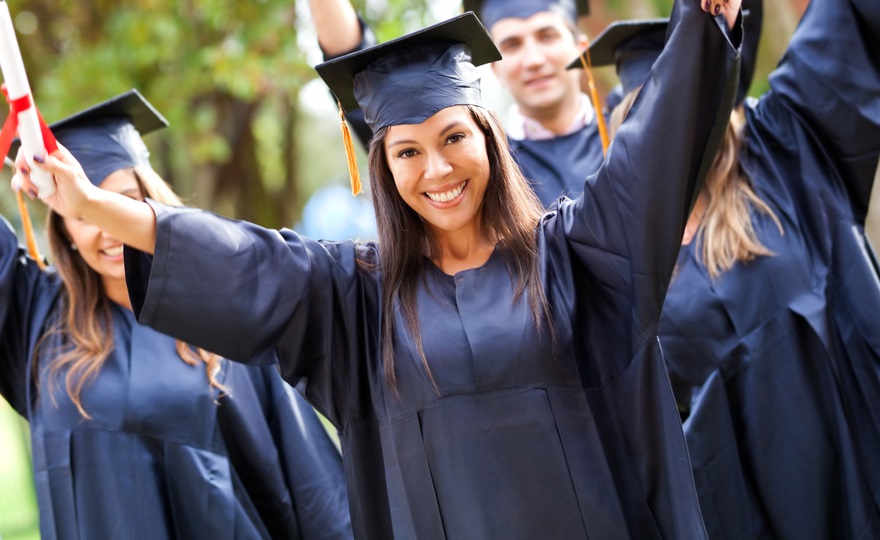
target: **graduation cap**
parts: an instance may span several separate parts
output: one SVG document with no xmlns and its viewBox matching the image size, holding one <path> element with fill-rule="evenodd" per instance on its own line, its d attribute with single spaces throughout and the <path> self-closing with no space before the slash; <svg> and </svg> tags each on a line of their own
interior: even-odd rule
<svg viewBox="0 0 880 540">
<path fill-rule="evenodd" d="M 117 170 L 143 165 L 149 165 L 149 151 L 140 136 L 168 126 L 168 122 L 135 88 L 122 94 L 49 125 L 57 140 L 68 149 L 82 166 L 87 176 L 93 184 L 98 185 L 108 176 Z M 16 139 L 12 144 L 10 155 L 15 156 L 21 141 Z"/>
<path fill-rule="evenodd" d="M 491 29 L 494 24 L 503 18 L 526 18 L 543 11 L 549 11 L 561 14 L 570 22 L 575 24 L 578 16 L 588 15 L 590 11 L 589 0 L 463 0 L 464 11 L 474 11 L 486 27 Z"/>
<path fill-rule="evenodd" d="M 669 22 L 669 18 L 619 20 L 609 25 L 589 46 L 589 54 L 593 67 L 615 65 L 625 94 L 643 83 L 664 46 Z M 568 69 L 577 69 L 583 66 L 579 57 L 569 64 Z"/>
<path fill-rule="evenodd" d="M 384 127 L 405 124 L 420 124 L 442 109 L 457 105 L 482 105 L 480 89 L 480 74 L 476 67 L 483 64 L 500 60 L 501 56 L 486 30 L 474 14 L 469 12 L 388 42 L 343 56 L 316 66 L 316 70 L 336 97 L 342 111 L 349 112 L 361 108 L 366 122 L 374 133 Z M 350 135 L 345 140 L 354 194 L 361 192 Z M 347 135 L 347 127 L 343 120 L 343 133 Z"/>
<path fill-rule="evenodd" d="M 664 48 L 670 18 L 624 20 L 612 23 L 593 41 L 588 50 L 593 67 L 615 65 L 625 95 L 645 81 L 654 63 Z M 751 7 L 743 12 L 744 39 L 741 51 L 742 63 L 737 99 L 737 104 L 741 103 L 753 77 L 762 17 L 761 12 L 762 0 L 745 0 L 742 8 Z M 582 62 L 579 57 L 569 64 L 568 69 L 577 69 L 582 67 Z"/>
</svg>

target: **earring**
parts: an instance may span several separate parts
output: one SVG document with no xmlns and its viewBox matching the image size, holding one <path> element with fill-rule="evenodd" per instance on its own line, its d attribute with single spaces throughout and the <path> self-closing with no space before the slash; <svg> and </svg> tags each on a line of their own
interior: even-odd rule
<svg viewBox="0 0 880 540">
<path fill-rule="evenodd" d="M 74 252 L 78 251 L 76 244 L 72 243 L 71 242 L 70 247 L 71 251 L 75 251 Z"/>
</svg>

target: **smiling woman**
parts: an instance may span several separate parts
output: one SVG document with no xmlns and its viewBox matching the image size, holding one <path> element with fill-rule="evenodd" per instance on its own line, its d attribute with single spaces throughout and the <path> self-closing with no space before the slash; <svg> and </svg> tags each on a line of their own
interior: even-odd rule
<svg viewBox="0 0 880 540">
<path fill-rule="evenodd" d="M 317 67 L 346 112 L 360 108 L 375 135 L 370 152 L 370 177 L 380 239 L 378 243 L 314 241 L 289 230 L 272 230 L 199 211 L 136 201 L 90 186 L 63 150 L 45 161 L 57 179 L 56 195 L 43 199 L 58 212 L 86 217 L 126 242 L 126 278 L 139 321 L 232 358 L 252 362 L 266 354 L 277 354 L 284 378 L 305 385 L 306 394 L 340 431 L 356 534 L 362 538 L 507 538 L 668 538 L 705 538 L 681 428 L 656 335 L 662 300 L 673 268 L 690 200 L 701 179 L 702 164 L 714 154 L 714 125 L 731 114 L 724 97 L 735 83 L 738 0 L 716 3 L 731 12 L 716 20 L 701 11 L 696 0 L 680 0 L 668 44 L 628 121 L 623 126 L 604 166 L 584 183 L 585 196 L 561 202 L 554 213 L 546 214 L 512 159 L 497 118 L 482 107 L 477 66 L 500 58 L 488 34 L 472 13 Z"/>
<path fill-rule="evenodd" d="M 481 224 L 481 214 L 490 171 L 485 138 L 469 109 L 463 106 L 445 108 L 419 125 L 394 125 L 375 138 L 385 143 L 383 155 L 394 182 L 394 187 L 404 201 L 427 225 L 431 236 L 437 244 L 438 257 L 433 257 L 436 264 L 449 274 L 455 273 L 447 258 L 462 254 L 473 258 L 460 261 L 465 268 L 473 268 L 484 263 L 492 249 L 492 242 L 485 242 Z M 469 245 L 477 246 L 476 253 L 470 253 Z"/>
<path fill-rule="evenodd" d="M 46 272 L 22 252 L 11 229 L 0 226 L 0 393 L 30 423 L 41 532 L 44 538 L 333 538 L 351 538 L 340 456 L 311 407 L 280 379 L 274 366 L 242 366 L 136 323 L 126 287 L 122 242 L 77 212 L 63 215 L 50 209 L 47 229 L 53 264 Z M 141 204 L 147 199 L 179 207 L 180 200 L 149 165 L 149 153 L 140 135 L 165 126 L 165 121 L 135 90 L 50 126 L 60 142 L 78 161 L 93 188 Z"/>
<path fill-rule="evenodd" d="M 61 218 L 56 215 L 52 222 L 54 234 L 63 236 L 65 232 L 70 241 L 69 245 L 71 250 L 78 253 L 87 265 L 99 275 L 108 298 L 119 304 L 130 308 L 130 303 L 125 282 L 123 258 L 123 244 L 97 227 L 86 222 L 79 218 Z M 122 169 L 109 174 L 101 184 L 102 189 L 112 191 L 140 201 L 144 200 L 140 179 L 133 169 Z M 62 220 L 63 226 L 59 226 L 58 219 Z"/>
</svg>

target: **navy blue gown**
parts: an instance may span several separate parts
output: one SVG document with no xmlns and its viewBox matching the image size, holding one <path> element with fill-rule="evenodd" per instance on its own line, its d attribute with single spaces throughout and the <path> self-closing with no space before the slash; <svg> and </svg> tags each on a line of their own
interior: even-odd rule
<svg viewBox="0 0 880 540">
<path fill-rule="evenodd" d="M 547 209 L 561 197 L 572 198 L 579 196 L 583 188 L 583 179 L 598 170 L 604 159 L 601 140 L 596 121 L 571 134 L 546 140 L 510 140 L 511 152 L 528 180 L 533 190 Z"/>
<path fill-rule="evenodd" d="M 30 423 L 36 489 L 42 539 L 279 539 L 343 539 L 352 537 L 341 458 L 313 409 L 282 380 L 274 366 L 251 367 L 223 360 L 219 379 L 229 393 L 222 396 L 210 386 L 203 365 L 189 366 L 176 353 L 176 340 L 137 323 L 132 312 L 115 304 L 111 309 L 114 349 L 91 384 L 82 393 L 82 403 L 92 418 L 84 420 L 67 394 L 62 378 L 52 391 L 47 381 L 47 366 L 63 339 L 54 333 L 36 352 L 37 367 L 33 363 L 37 341 L 63 316 L 59 301 L 63 284 L 53 269 L 42 272 L 17 244 L 16 236 L 5 220 L 1 220 L 0 237 L 0 393 Z"/>
<path fill-rule="evenodd" d="M 661 338 L 674 391 L 685 420 L 684 427 L 705 523 L 711 539 L 880 539 L 880 285 L 865 253 L 863 228 L 880 150 L 880 8 L 876 2 L 857 0 L 812 0 L 777 70 L 770 76 L 771 91 L 746 105 L 745 146 L 740 160 L 758 194 L 782 221 L 784 236 L 765 214 L 754 213 L 756 235 L 775 255 L 737 266 L 713 281 L 697 258 L 698 242 L 683 247 L 663 311 Z"/>
<path fill-rule="evenodd" d="M 268 350 L 278 354 L 283 376 L 291 382 L 306 380 L 306 396 L 340 429 L 355 535 L 371 539 L 465 539 L 705 538 L 686 448 L 657 338 L 660 309 L 677 254 L 689 202 L 715 152 L 734 97 L 738 52 L 725 37 L 726 25 L 702 13 L 693 1 L 677 6 L 680 23 L 602 169 L 585 183 L 585 195 L 559 204 L 538 226 L 541 277 L 552 310 L 556 351 L 546 328 L 535 327 L 527 301 L 515 301 L 510 267 L 502 244 L 483 266 L 447 276 L 426 259 L 417 299 L 424 349 L 437 386 L 432 385 L 407 331 L 396 332 L 394 347 L 398 396 L 387 386 L 380 352 L 381 289 L 380 250 L 376 244 L 313 241 L 288 230 L 276 231 L 198 211 L 152 204 L 157 214 L 157 240 L 153 257 L 126 248 L 126 276 L 138 320 L 239 361 Z M 407 327 L 397 312 L 395 328 Z"/>
</svg>

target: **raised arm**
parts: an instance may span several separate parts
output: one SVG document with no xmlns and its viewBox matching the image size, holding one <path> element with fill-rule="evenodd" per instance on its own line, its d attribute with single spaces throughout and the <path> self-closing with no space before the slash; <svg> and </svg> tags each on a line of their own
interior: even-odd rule
<svg viewBox="0 0 880 540">
<path fill-rule="evenodd" d="M 770 79 L 771 92 L 763 99 L 780 101 L 802 119 L 819 138 L 827 151 L 837 163 L 843 180 L 847 185 L 854 210 L 864 219 L 880 152 L 880 4 L 875 0 L 811 0 L 783 58 Z"/>
<path fill-rule="evenodd" d="M 738 48 L 741 38 L 739 21 L 731 32 L 724 18 L 707 16 L 693 0 L 681 0 L 675 4 L 665 47 L 644 84 L 627 118 L 616 135 L 603 165 L 596 174 L 587 179 L 583 196 L 570 204 L 560 206 L 559 213 L 570 246 L 599 286 L 609 291 L 622 310 L 632 310 L 631 315 L 640 327 L 646 324 L 656 324 L 679 248 L 684 227 L 694 196 L 699 190 L 718 147 L 732 108 L 738 79 Z"/>
<path fill-rule="evenodd" d="M 82 219 L 94 225 L 123 242 L 124 244 L 151 254 L 155 250 L 156 219 L 149 205 L 120 194 L 101 189 L 91 183 L 74 157 L 59 143 L 57 151 L 49 156 L 34 156 L 34 165 L 49 172 L 55 180 L 56 190 L 51 196 L 41 198 L 46 204 L 61 216 Z M 29 178 L 29 167 L 20 149 L 16 161 L 16 176 L 13 183 L 26 193 L 39 193 Z"/>
<path fill-rule="evenodd" d="M 319 45 L 322 51 L 324 62 L 344 55 L 365 49 L 376 44 L 377 40 L 373 32 L 364 23 L 348 0 L 309 0 L 310 10 L 315 27 Z M 365 122 L 362 111 L 359 109 L 346 114 L 346 120 L 366 150 L 372 137 L 372 132 Z"/>
<path fill-rule="evenodd" d="M 140 322 L 176 338 L 233 360 L 254 363 L 280 362 L 283 376 L 294 385 L 301 377 L 309 379 L 308 395 L 324 414 L 339 425 L 345 420 L 349 396 L 355 400 L 358 393 L 337 391 L 349 378 L 349 365 L 357 365 L 366 344 L 365 325 L 354 324 L 365 306 L 356 283 L 358 276 L 354 246 L 337 249 L 335 254 L 322 244 L 298 237 L 295 233 L 265 229 L 249 223 L 237 222 L 191 208 L 163 206 L 152 202 L 140 202 L 93 186 L 73 157 L 61 146 L 57 152 L 35 164 L 54 174 L 56 193 L 42 200 L 59 214 L 84 219 L 125 243 L 126 274 L 132 306 Z M 16 161 L 24 190 L 32 189 L 22 155 Z M 340 399 L 330 398 L 338 392 Z"/>
<path fill-rule="evenodd" d="M 133 308 L 140 323 L 233 360 L 261 364 L 279 361 L 283 378 L 292 384 L 306 378 L 308 399 L 339 428 L 357 409 L 361 396 L 354 382 L 367 380 L 360 371 L 368 368 L 367 351 L 377 336 L 377 287 L 372 274 L 359 271 L 358 248 L 352 243 L 323 243 L 303 238 L 288 230 L 272 230 L 190 208 L 166 206 L 150 202 L 156 216 L 156 251 L 153 257 L 125 248 L 125 275 Z M 365 247 L 360 258 L 369 259 L 371 252 Z"/>
<path fill-rule="evenodd" d="M 309 7 L 315 27 L 319 44 L 325 57 L 334 57 L 349 53 L 361 45 L 364 38 L 364 32 L 355 10 L 348 0 L 309 0 Z"/>
</svg>

